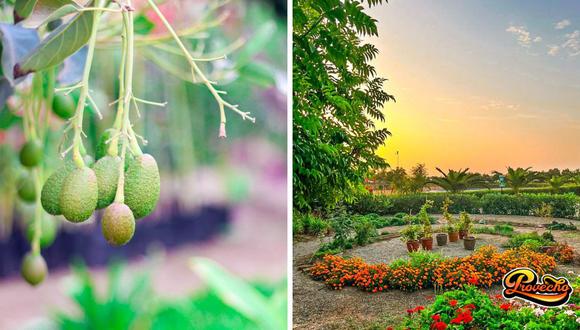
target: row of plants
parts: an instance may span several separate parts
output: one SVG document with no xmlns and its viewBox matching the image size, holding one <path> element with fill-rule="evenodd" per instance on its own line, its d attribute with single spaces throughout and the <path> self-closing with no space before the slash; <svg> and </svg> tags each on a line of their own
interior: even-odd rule
<svg viewBox="0 0 580 330">
<path fill-rule="evenodd" d="M 458 213 L 463 211 L 472 214 L 516 215 L 527 216 L 545 216 L 539 210 L 545 205 L 549 205 L 552 210 L 551 216 L 561 218 L 580 219 L 580 197 L 570 193 L 566 194 L 530 194 L 526 193 L 514 195 L 497 193 L 487 193 L 480 196 L 473 194 L 466 194 L 420 193 L 422 194 L 398 195 L 382 195 L 362 194 L 357 197 L 355 201 L 348 204 L 348 208 L 351 212 L 361 214 L 375 213 L 381 215 L 386 215 L 398 213 L 418 213 L 426 200 L 432 200 L 434 208 L 441 209 L 446 199 L 450 199 L 453 203 L 449 207 L 449 212 Z"/>
<path fill-rule="evenodd" d="M 456 242 L 460 239 L 463 239 L 464 247 L 469 250 L 474 250 L 475 246 L 475 237 L 470 235 L 473 225 L 471 218 L 466 212 L 461 212 L 458 218 L 454 217 L 449 211 L 449 206 L 453 203 L 448 197 L 444 202 L 442 209 L 443 213 L 443 217 L 447 223 L 445 227 L 446 233 L 438 233 L 436 236 L 438 245 L 443 246 L 447 244 L 447 234 L 450 242 Z M 429 220 L 428 209 L 432 207 L 434 201 L 426 200 L 416 217 L 420 220 L 420 224 L 411 224 L 401 231 L 401 240 L 406 243 L 407 248 L 410 253 L 419 249 L 419 239 L 423 250 L 432 250 L 433 244 L 433 231 L 432 224 Z"/>
<path fill-rule="evenodd" d="M 556 330 L 574 330 L 580 328 L 580 306 L 577 305 L 580 299 L 576 293 L 580 288 L 580 282 L 577 276 L 573 285 L 575 292 L 568 304 L 560 308 L 547 308 L 517 300 L 505 301 L 501 295 L 491 296 L 472 285 L 465 285 L 460 289 L 446 292 L 436 297 L 432 304 L 425 306 L 417 306 L 407 310 L 407 317 L 398 327 L 387 327 L 386 330 L 403 329 L 430 330 L 461 329 L 494 329 L 517 330 L 521 329 Z"/>
<path fill-rule="evenodd" d="M 404 291 L 414 291 L 427 288 L 444 289 L 452 289 L 459 288 L 465 283 L 469 282 L 478 286 L 488 287 L 495 283 L 499 283 L 504 275 L 513 268 L 522 267 L 528 267 L 535 270 L 540 276 L 555 269 L 556 261 L 554 257 L 525 248 L 511 249 L 501 252 L 492 246 L 483 246 L 471 255 L 464 257 L 447 258 L 435 257 L 430 252 L 411 252 L 409 260 L 399 260 L 390 264 L 367 264 L 360 258 L 344 258 L 339 256 L 327 255 L 310 269 L 310 274 L 313 279 L 321 281 L 333 289 L 340 289 L 346 286 L 352 286 L 368 292 L 378 292 L 393 289 L 398 289 Z"/>
<path fill-rule="evenodd" d="M 336 218 L 329 219 L 310 213 L 303 213 L 296 210 L 295 209 L 293 217 L 293 234 L 296 235 L 319 236 L 329 234 L 332 228 L 332 220 Z M 348 215 L 355 222 L 365 222 L 370 221 L 376 229 L 391 226 L 401 226 L 420 223 L 417 215 L 414 215 L 400 212 L 392 216 L 379 215 L 375 213 L 365 214 L 366 215 L 354 214 Z M 433 216 L 428 216 L 431 224 L 435 224 L 438 220 Z"/>
</svg>

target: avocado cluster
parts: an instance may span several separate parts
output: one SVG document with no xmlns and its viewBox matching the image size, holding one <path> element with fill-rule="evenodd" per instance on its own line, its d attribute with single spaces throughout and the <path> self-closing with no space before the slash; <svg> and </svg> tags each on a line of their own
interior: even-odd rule
<svg viewBox="0 0 580 330">
<path fill-rule="evenodd" d="M 53 215 L 63 215 L 68 221 L 76 223 L 84 222 L 98 209 L 105 209 L 102 221 L 102 231 L 105 238 L 111 245 L 118 246 L 124 245 L 132 238 L 135 228 L 135 219 L 139 219 L 148 215 L 154 210 L 160 196 L 160 177 L 158 167 L 154 158 L 148 154 L 142 154 L 133 158 L 127 165 L 122 163 L 122 159 L 117 156 L 106 155 L 102 157 L 90 167 L 78 168 L 71 159 L 67 161 L 49 177 L 42 188 L 41 197 L 41 203 L 46 212 Z M 114 202 L 119 181 L 120 170 L 124 170 L 124 203 Z"/>
</svg>

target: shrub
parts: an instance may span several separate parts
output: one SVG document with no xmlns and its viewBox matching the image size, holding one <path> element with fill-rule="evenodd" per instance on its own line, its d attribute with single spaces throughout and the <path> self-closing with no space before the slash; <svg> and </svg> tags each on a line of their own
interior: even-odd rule
<svg viewBox="0 0 580 330">
<path fill-rule="evenodd" d="M 553 256 L 558 262 L 565 263 L 570 263 L 574 260 L 574 256 L 575 252 L 572 246 L 571 246 L 566 243 L 556 243 L 555 245 L 550 247 L 546 252 L 549 255 Z"/>
<path fill-rule="evenodd" d="M 293 218 L 293 235 L 301 234 L 315 236 L 317 236 L 328 232 L 330 228 L 330 224 L 329 221 L 322 219 L 322 218 L 309 213 L 303 214 L 304 213 L 295 212 Z"/>
<path fill-rule="evenodd" d="M 526 241 L 528 245 L 535 245 L 535 243 L 531 243 L 532 240 L 538 243 L 537 245 L 540 246 L 550 245 L 553 243 L 546 240 L 536 232 L 529 233 L 523 233 L 514 235 L 507 241 L 506 247 L 513 248 L 521 247 Z"/>
<path fill-rule="evenodd" d="M 384 215 L 399 213 L 418 213 L 426 200 L 433 200 L 435 209 L 441 209 L 447 197 L 452 202 L 448 207 L 449 212 L 456 213 L 463 211 L 473 214 L 519 215 L 530 216 L 536 215 L 534 211 L 540 208 L 544 202 L 552 207 L 554 217 L 574 219 L 580 219 L 580 197 L 571 193 L 564 194 L 532 193 L 525 193 L 516 195 L 493 192 L 486 192 L 481 194 L 465 193 L 457 194 L 435 193 L 426 193 L 402 195 L 390 195 L 386 196 L 380 195 L 364 194 L 357 197 L 356 201 L 346 205 L 351 212 L 362 214 L 373 213 Z"/>
<path fill-rule="evenodd" d="M 577 230 L 577 227 L 571 222 L 569 222 L 569 224 L 562 223 L 555 221 L 551 221 L 553 222 L 546 227 L 551 230 L 555 230 L 572 231 Z"/>
<path fill-rule="evenodd" d="M 473 286 L 468 285 L 458 290 L 449 291 L 437 296 L 432 304 L 428 306 L 419 306 L 407 310 L 407 316 L 401 325 L 400 329 L 419 329 L 423 330 L 440 329 L 486 329 L 495 330 L 502 329 L 517 330 L 525 328 L 530 329 L 577 329 L 577 320 L 580 316 L 580 310 L 576 306 L 568 305 L 561 308 L 544 308 L 534 305 L 517 302 L 507 302 L 499 295 L 492 298 L 482 291 Z"/>
<path fill-rule="evenodd" d="M 476 227 L 473 229 L 473 233 L 480 233 L 496 235 L 508 236 L 509 237 L 513 235 L 514 233 L 514 227 L 508 224 L 497 224 L 493 227 Z"/>
<path fill-rule="evenodd" d="M 364 217 L 358 217 L 354 223 L 355 239 L 356 244 L 361 245 L 365 245 L 371 242 L 373 238 L 377 237 L 377 231 L 374 225 L 368 218 Z"/>
</svg>

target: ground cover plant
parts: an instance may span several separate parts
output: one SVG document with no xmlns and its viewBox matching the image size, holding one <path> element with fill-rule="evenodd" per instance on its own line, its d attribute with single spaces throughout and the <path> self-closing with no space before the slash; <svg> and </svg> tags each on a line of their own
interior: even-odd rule
<svg viewBox="0 0 580 330">
<path fill-rule="evenodd" d="M 512 225 L 508 224 L 497 224 L 492 227 L 478 226 L 474 226 L 472 232 L 478 234 L 478 233 L 487 234 L 498 235 L 510 237 L 510 236 L 514 235 L 514 229 Z"/>
<path fill-rule="evenodd" d="M 140 110 L 147 106 L 167 107 L 165 100 L 147 100 L 143 98 L 147 91 L 137 89 L 139 79 L 148 80 L 136 68 L 137 55 L 147 56 L 165 71 L 170 61 L 156 61 L 150 52 L 163 51 L 181 59 L 181 66 L 191 73 L 184 80 L 203 85 L 212 96 L 219 118 L 215 123 L 215 137 L 226 138 L 226 111 L 230 111 L 245 120 L 254 121 L 250 113 L 240 110 L 210 76 L 210 62 L 224 59 L 225 53 L 212 57 L 191 49 L 194 44 L 191 39 L 192 33 L 174 29 L 154 0 L 141 3 L 99 0 L 86 2 L 82 5 L 72 1 L 41 1 L 17 0 L 2 4 L 2 8 L 13 13 L 13 23 L 0 23 L 0 33 L 2 45 L 2 69 L 0 75 L 1 130 L 15 129 L 25 137 L 18 154 L 19 166 L 16 173 L 1 173 L 4 178 L 19 177 L 14 185 L 21 200 L 34 205 L 33 221 L 29 221 L 31 248 L 22 263 L 22 277 L 32 285 L 41 283 L 48 272 L 40 249 L 50 244 L 52 228 L 48 216 L 62 216 L 71 223 L 85 222 L 98 210 L 102 210 L 101 232 L 109 245 L 120 246 L 128 243 L 134 235 L 136 222 L 152 213 L 160 197 L 160 173 L 155 157 L 142 149 L 148 141 L 138 133 L 135 124 L 143 120 Z M 89 135 L 96 135 L 92 126 L 87 124 L 87 116 L 103 117 L 100 106 L 103 96 L 94 90 L 99 87 L 93 78 L 97 64 L 96 51 L 100 48 L 108 48 L 120 57 L 119 67 L 114 67 L 114 99 L 105 100 L 114 111 L 114 119 L 98 139 L 95 148 L 89 148 Z M 206 31 L 223 23 L 223 17 L 217 17 L 224 3 L 215 3 L 207 7 L 196 32 Z M 52 118 L 58 118 L 66 123 L 63 128 L 51 129 Z M 150 34 L 156 26 L 168 32 L 161 38 Z M 168 71 L 178 77 L 181 69 Z M 56 156 L 60 157 L 56 165 L 51 163 Z M 155 17 L 155 23 L 147 17 Z"/>
<path fill-rule="evenodd" d="M 368 264 L 359 258 L 344 258 L 339 256 L 327 255 L 320 261 L 315 263 L 309 271 L 312 278 L 324 282 L 328 286 L 334 289 L 340 289 L 346 286 L 352 286 L 370 292 L 377 292 L 392 289 L 407 291 L 414 291 L 432 287 L 437 290 L 459 288 L 465 283 L 469 282 L 474 285 L 487 287 L 500 282 L 503 276 L 510 270 L 517 267 L 529 267 L 542 274 L 552 271 L 557 266 L 554 257 L 525 248 L 511 249 L 501 252 L 491 246 L 483 246 L 471 255 L 465 257 L 445 258 L 426 256 L 422 254 L 414 254 L 408 262 L 398 260 L 391 264 Z"/>
<path fill-rule="evenodd" d="M 460 289 L 446 292 L 436 297 L 433 303 L 427 306 L 419 306 L 407 310 L 407 316 L 400 326 L 392 327 L 386 329 L 423 329 L 428 330 L 435 329 L 439 330 L 450 329 L 523 329 L 551 329 L 555 330 L 566 329 L 577 329 L 580 324 L 580 306 L 570 304 L 560 308 L 547 308 L 532 304 L 524 303 L 518 300 L 507 301 L 499 295 L 491 297 L 483 291 L 472 285 L 465 285 Z"/>
</svg>

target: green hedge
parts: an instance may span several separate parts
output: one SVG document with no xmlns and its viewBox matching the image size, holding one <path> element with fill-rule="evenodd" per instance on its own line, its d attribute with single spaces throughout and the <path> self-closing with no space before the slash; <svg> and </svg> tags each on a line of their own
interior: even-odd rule
<svg viewBox="0 0 580 330">
<path fill-rule="evenodd" d="M 494 192 L 480 195 L 467 193 L 458 194 L 428 193 L 401 195 L 390 195 L 386 196 L 366 194 L 358 196 L 357 200 L 347 206 L 351 212 L 360 214 L 375 213 L 381 215 L 395 214 L 399 212 L 410 213 L 417 213 L 427 199 L 434 201 L 433 212 L 439 212 L 446 197 L 448 196 L 454 202 L 450 207 L 450 213 L 458 213 L 462 211 L 474 214 L 519 215 L 527 216 L 534 215 L 533 211 L 545 203 L 550 204 L 553 208 L 553 216 L 559 218 L 580 219 L 580 198 L 573 193 L 561 194 L 548 194 L 544 193 L 536 194 L 527 193 L 515 195 Z"/>
<path fill-rule="evenodd" d="M 542 186 L 544 187 L 525 187 L 520 189 L 520 193 L 528 193 L 541 194 L 539 193 L 553 194 L 554 192 L 551 187 Z M 572 193 L 580 197 L 580 186 L 565 186 L 560 189 L 559 194 Z M 462 193 L 468 194 L 472 194 L 480 196 L 491 193 L 500 193 L 500 190 L 492 190 L 483 189 L 479 190 L 466 191 Z M 504 188 L 501 193 L 506 194 L 514 194 L 511 188 Z M 441 192 L 440 194 L 445 194 L 447 193 Z"/>
</svg>

